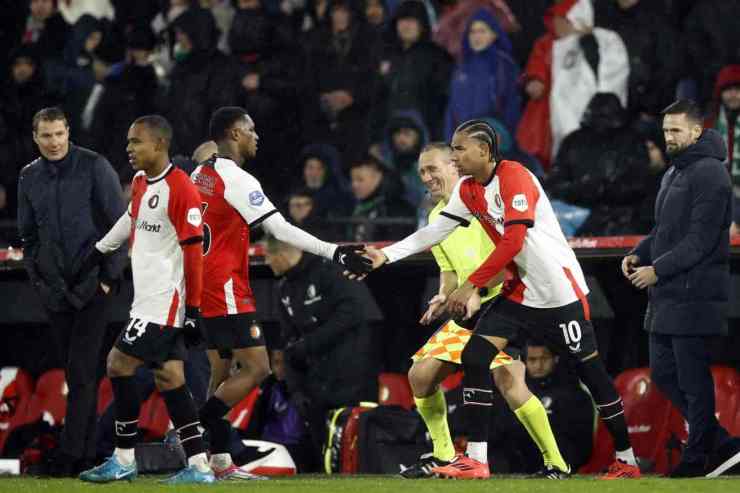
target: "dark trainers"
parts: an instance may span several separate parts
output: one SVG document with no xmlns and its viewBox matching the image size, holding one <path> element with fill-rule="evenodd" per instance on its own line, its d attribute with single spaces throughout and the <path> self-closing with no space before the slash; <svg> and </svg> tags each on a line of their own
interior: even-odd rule
<svg viewBox="0 0 740 493">
<path fill-rule="evenodd" d="M 707 467 L 705 473 L 705 477 L 713 478 L 723 474 L 737 474 L 740 468 L 736 467 L 740 462 L 740 438 L 732 438 L 724 445 L 710 455 Z"/>
<path fill-rule="evenodd" d="M 432 473 L 432 469 L 436 467 L 446 466 L 450 463 L 436 458 L 430 453 L 426 454 L 423 454 L 416 463 L 408 467 L 401 466 L 401 470 L 400 474 L 403 478 L 410 479 L 415 479 L 430 478 L 436 476 Z"/>
<path fill-rule="evenodd" d="M 707 471 L 705 461 L 682 461 L 666 476 L 672 478 L 683 478 L 704 477 Z"/>
<path fill-rule="evenodd" d="M 560 468 L 552 466 L 545 467 L 530 477 L 534 479 L 546 479 L 561 480 L 570 478 L 571 473 L 569 467 L 567 472 L 560 469 Z"/>
</svg>

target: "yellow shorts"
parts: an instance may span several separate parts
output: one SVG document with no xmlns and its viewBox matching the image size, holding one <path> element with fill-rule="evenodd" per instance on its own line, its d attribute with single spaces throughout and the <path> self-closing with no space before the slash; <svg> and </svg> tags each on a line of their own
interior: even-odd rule
<svg viewBox="0 0 740 493">
<path fill-rule="evenodd" d="M 426 358 L 432 358 L 453 363 L 459 365 L 461 364 L 461 354 L 463 349 L 473 333 L 472 331 L 461 327 L 451 320 L 443 325 L 412 357 L 413 362 Z M 502 351 L 496 357 L 491 364 L 491 369 L 510 364 L 515 360 L 511 356 Z"/>
</svg>

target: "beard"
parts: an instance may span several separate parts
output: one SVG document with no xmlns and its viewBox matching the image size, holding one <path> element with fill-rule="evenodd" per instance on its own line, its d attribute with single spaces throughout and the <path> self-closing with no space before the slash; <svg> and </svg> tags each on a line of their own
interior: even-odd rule
<svg viewBox="0 0 740 493">
<path fill-rule="evenodd" d="M 666 154 L 670 157 L 674 157 L 684 151 L 688 146 L 688 144 L 677 144 L 669 145 L 671 144 L 666 144 Z"/>
</svg>

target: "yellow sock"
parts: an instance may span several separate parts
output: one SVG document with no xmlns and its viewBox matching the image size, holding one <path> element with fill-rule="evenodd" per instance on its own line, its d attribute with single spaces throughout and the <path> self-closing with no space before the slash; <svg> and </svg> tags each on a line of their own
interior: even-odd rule
<svg viewBox="0 0 740 493">
<path fill-rule="evenodd" d="M 539 399 L 533 395 L 529 400 L 513 412 L 515 414 L 537 446 L 542 454 L 545 467 L 554 466 L 566 472 L 569 472 L 569 467 L 561 455 L 557 443 L 550 426 L 546 411 Z"/>
<path fill-rule="evenodd" d="M 428 429 L 433 442 L 433 456 L 441 460 L 448 461 L 453 459 L 455 455 L 454 445 L 451 438 L 447 418 L 447 411 L 445 398 L 442 391 L 439 388 L 435 393 L 430 396 L 423 398 L 414 397 L 417 408 L 425 423 Z"/>
</svg>

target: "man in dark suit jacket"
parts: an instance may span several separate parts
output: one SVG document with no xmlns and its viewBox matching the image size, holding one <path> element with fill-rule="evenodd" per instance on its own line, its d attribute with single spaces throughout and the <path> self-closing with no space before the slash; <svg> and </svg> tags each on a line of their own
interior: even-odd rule
<svg viewBox="0 0 740 493">
<path fill-rule="evenodd" d="M 730 437 L 716 420 L 714 386 L 710 369 L 709 342 L 712 337 L 721 335 L 726 327 L 730 286 L 729 259 L 729 229 L 732 217 L 732 193 L 730 177 L 723 163 L 727 152 L 719 132 L 702 129 L 702 116 L 697 104 L 680 99 L 664 110 L 663 130 L 671 166 L 663 177 L 655 208 L 655 228 L 622 262 L 622 273 L 639 289 L 649 288 L 649 304 L 644 326 L 650 333 L 650 362 L 653 380 L 675 405 L 689 424 L 689 438 L 680 463 L 670 477 L 713 477 L 727 472 L 740 462 L 740 440 Z"/>
</svg>

